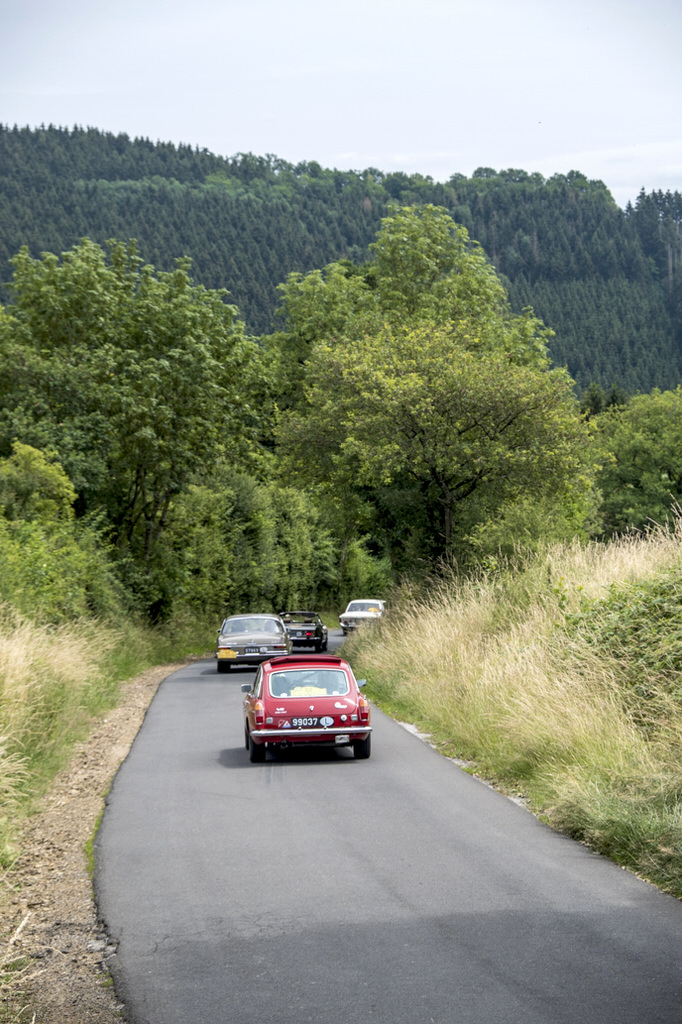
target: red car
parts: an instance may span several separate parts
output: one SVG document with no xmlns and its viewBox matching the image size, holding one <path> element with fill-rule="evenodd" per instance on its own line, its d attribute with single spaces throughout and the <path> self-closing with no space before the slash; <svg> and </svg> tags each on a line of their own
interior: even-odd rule
<svg viewBox="0 0 682 1024">
<path fill-rule="evenodd" d="M 341 658 L 329 655 L 292 655 L 269 659 L 259 667 L 253 683 L 242 684 L 245 727 L 245 745 L 252 763 L 265 761 L 267 746 L 289 747 L 299 744 L 310 744 L 352 747 L 355 759 L 370 758 L 371 743 L 370 703 L 360 690 L 365 681 L 357 682 L 349 663 Z"/>
</svg>

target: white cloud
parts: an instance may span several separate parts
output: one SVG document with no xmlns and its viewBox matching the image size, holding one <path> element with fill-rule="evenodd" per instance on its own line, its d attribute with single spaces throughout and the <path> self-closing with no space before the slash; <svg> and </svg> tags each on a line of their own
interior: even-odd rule
<svg viewBox="0 0 682 1024">
<path fill-rule="evenodd" d="M 347 0 L 343 5 L 317 0 L 197 0 L 191 5 L 179 0 L 123 0 L 94 4 L 87 0 L 25 0 L 3 15 L 3 61 L 0 67 L 0 115 L 5 123 L 82 125 L 204 147 L 224 155 L 246 151 L 273 153 L 290 160 L 314 159 L 327 166 L 414 170 L 444 181 L 454 172 L 469 173 L 478 166 L 516 167 L 549 175 L 575 169 L 604 181 L 621 202 L 635 198 L 640 188 L 682 189 L 679 154 L 679 112 L 682 95 L 682 10 L 677 0 L 576 0 L 571 4 L 543 0 Z"/>
</svg>

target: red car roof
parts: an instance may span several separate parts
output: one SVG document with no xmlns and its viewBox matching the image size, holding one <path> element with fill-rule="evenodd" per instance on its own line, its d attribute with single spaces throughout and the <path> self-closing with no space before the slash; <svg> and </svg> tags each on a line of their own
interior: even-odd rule
<svg viewBox="0 0 682 1024">
<path fill-rule="evenodd" d="M 347 665 L 348 663 L 343 659 L 335 655 L 303 654 L 301 655 L 291 655 L 271 658 L 265 665 L 270 665 L 280 670 L 283 668 L 292 668 L 297 666 L 314 664 L 327 665 Z"/>
</svg>

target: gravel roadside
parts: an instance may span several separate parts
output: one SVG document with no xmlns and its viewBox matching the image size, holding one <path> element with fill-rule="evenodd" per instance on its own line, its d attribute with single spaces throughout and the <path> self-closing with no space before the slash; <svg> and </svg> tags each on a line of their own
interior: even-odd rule
<svg viewBox="0 0 682 1024">
<path fill-rule="evenodd" d="M 59 774 L 37 813 L 25 823 L 20 839 L 22 853 L 12 869 L 4 875 L 0 892 L 0 963 L 4 980 L 11 976 L 11 984 L 0 985 L 3 1006 L 0 1021 L 25 1024 L 122 1024 L 126 1009 L 117 1001 L 105 962 L 113 951 L 98 919 L 85 852 L 86 842 L 92 837 L 104 805 L 103 800 L 142 723 L 148 707 L 161 681 L 184 663 L 156 667 L 123 684 L 120 705 L 95 723 L 90 737 L 76 748 L 67 768 Z"/>
</svg>

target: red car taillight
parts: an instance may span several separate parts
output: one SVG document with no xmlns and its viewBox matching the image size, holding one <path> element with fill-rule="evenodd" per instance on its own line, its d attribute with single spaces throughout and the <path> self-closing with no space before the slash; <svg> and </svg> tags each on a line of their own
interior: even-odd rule
<svg viewBox="0 0 682 1024">
<path fill-rule="evenodd" d="M 254 713 L 255 725 L 258 727 L 262 727 L 265 722 L 265 711 L 263 701 L 257 700 L 254 704 Z"/>
<path fill-rule="evenodd" d="M 370 713 L 370 706 L 369 702 L 365 697 L 361 696 L 358 703 L 358 709 L 359 721 L 364 724 L 369 723 Z"/>
</svg>

